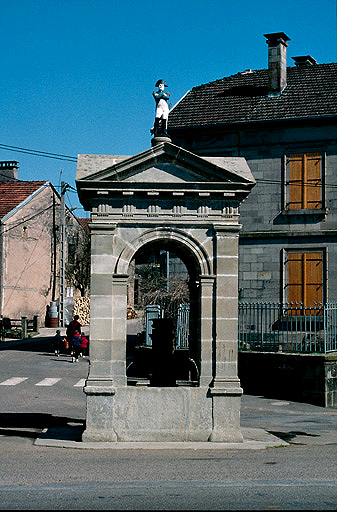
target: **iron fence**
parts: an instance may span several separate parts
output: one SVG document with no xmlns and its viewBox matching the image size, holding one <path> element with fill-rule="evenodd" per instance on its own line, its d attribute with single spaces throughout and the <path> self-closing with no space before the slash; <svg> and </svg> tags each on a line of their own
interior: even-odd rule
<svg viewBox="0 0 337 512">
<path fill-rule="evenodd" d="M 145 308 L 145 344 L 151 347 L 152 343 L 151 337 L 152 331 L 152 320 L 159 318 L 170 318 L 174 319 L 176 326 L 176 334 L 175 345 L 176 349 L 189 349 L 189 323 L 190 305 L 187 303 L 179 303 L 181 304 L 176 304 L 165 310 L 161 304 L 151 305 L 147 305 Z"/>
<path fill-rule="evenodd" d="M 256 303 L 246 303 L 240 302 L 238 309 L 239 350 L 251 350 L 311 353 L 325 353 L 337 350 L 337 303 L 315 304 L 307 306 L 302 303 L 274 303 L 270 302 Z"/>
</svg>

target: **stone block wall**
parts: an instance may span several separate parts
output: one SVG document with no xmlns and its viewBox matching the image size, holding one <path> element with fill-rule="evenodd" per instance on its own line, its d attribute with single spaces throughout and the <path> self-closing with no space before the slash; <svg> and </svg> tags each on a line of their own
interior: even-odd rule
<svg viewBox="0 0 337 512">
<path fill-rule="evenodd" d="M 261 395 L 270 398 L 308 403 L 319 406 L 337 408 L 337 353 L 325 354 L 305 354 L 246 352 L 239 352 L 238 361 L 238 375 L 245 394 Z"/>
<path fill-rule="evenodd" d="M 216 156 L 236 156 L 245 157 L 256 181 L 256 185 L 249 196 L 240 207 L 240 221 L 242 228 L 240 235 L 239 266 L 239 296 L 242 301 L 274 301 L 285 300 L 282 277 L 281 250 L 291 249 L 316 250 L 325 247 L 327 270 L 325 283 L 326 287 L 324 300 L 337 301 L 337 196 L 335 192 L 337 157 L 336 125 L 334 121 L 306 122 L 296 122 L 253 125 L 230 128 L 222 128 L 193 131 L 180 131 L 174 138 L 174 143 L 191 150 L 197 154 Z M 320 152 L 323 156 L 323 180 L 325 184 L 325 202 L 326 214 L 312 215 L 284 215 L 284 175 L 286 155 L 303 152 Z"/>
</svg>

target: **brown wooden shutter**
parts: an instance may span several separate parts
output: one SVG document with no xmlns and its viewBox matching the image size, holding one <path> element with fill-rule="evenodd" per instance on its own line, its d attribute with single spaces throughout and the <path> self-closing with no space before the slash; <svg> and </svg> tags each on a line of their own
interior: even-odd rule
<svg viewBox="0 0 337 512">
<path fill-rule="evenodd" d="M 291 154 L 290 157 L 290 163 L 289 186 L 289 201 L 288 205 L 289 209 L 303 209 L 303 154 Z"/>
<path fill-rule="evenodd" d="M 322 253 L 318 252 L 312 253 L 305 253 L 305 272 L 304 303 L 307 305 L 311 305 L 314 303 L 321 303 L 323 299 L 322 270 Z"/>
<path fill-rule="evenodd" d="M 289 188 L 289 196 L 288 209 L 320 209 L 322 205 L 321 198 L 321 157 L 320 153 L 310 153 L 306 154 L 291 154 L 290 159 L 289 180 L 288 184 Z"/>
<path fill-rule="evenodd" d="M 288 252 L 288 298 L 289 302 L 293 302 L 302 303 L 307 306 L 311 306 L 315 303 L 321 303 L 323 299 L 323 285 L 322 281 L 323 275 L 322 271 L 323 257 L 322 252 L 303 253 L 297 252 Z"/>
<path fill-rule="evenodd" d="M 321 157 L 319 153 L 311 153 L 306 156 L 306 208 L 311 209 L 321 209 Z"/>
</svg>

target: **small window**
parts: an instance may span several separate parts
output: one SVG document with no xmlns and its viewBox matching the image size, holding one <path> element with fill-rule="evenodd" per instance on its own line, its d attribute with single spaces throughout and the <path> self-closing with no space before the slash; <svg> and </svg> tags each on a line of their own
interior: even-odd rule
<svg viewBox="0 0 337 512">
<path fill-rule="evenodd" d="M 75 264 L 75 244 L 73 243 L 68 243 L 68 263 L 71 264 Z"/>
<path fill-rule="evenodd" d="M 288 251 L 285 263 L 286 267 L 286 298 L 288 302 L 302 303 L 306 306 L 311 306 L 316 303 L 323 303 L 323 251 L 310 252 Z"/>
<path fill-rule="evenodd" d="M 322 175 L 322 158 L 320 153 L 295 153 L 290 155 L 287 161 L 286 190 L 286 210 L 321 210 L 323 206 Z"/>
</svg>

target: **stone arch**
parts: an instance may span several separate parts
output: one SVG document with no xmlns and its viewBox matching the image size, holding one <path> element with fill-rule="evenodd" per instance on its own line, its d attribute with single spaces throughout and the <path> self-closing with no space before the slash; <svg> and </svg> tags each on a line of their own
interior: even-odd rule
<svg viewBox="0 0 337 512">
<path fill-rule="evenodd" d="M 127 244 L 122 250 L 116 262 L 115 271 L 116 274 L 127 274 L 130 262 L 138 250 L 147 244 L 163 241 L 169 241 L 176 245 L 183 247 L 185 251 L 189 253 L 198 267 L 199 274 L 207 276 L 212 274 L 212 259 L 203 245 L 194 237 L 190 233 L 176 228 L 166 227 L 156 227 L 145 231 L 140 235 L 127 242 Z"/>
</svg>

